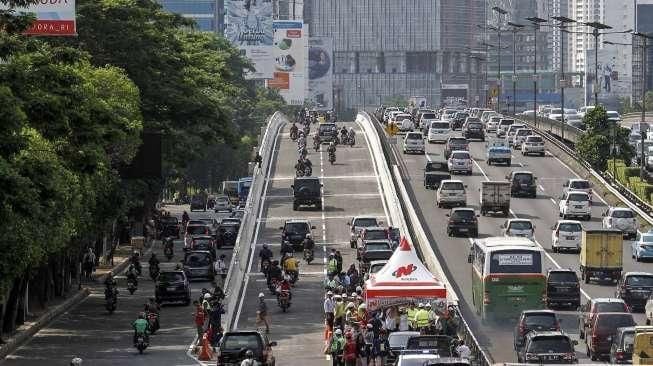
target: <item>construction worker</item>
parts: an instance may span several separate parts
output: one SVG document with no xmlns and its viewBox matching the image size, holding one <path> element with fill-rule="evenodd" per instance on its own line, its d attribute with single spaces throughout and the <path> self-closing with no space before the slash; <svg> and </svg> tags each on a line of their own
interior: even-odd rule
<svg viewBox="0 0 653 366">
<path fill-rule="evenodd" d="M 417 329 L 414 321 L 417 310 L 414 303 L 410 303 L 408 310 L 407 308 L 407 314 L 409 325 L 409 330 L 413 330 Z"/>
<path fill-rule="evenodd" d="M 327 274 L 330 275 L 335 276 L 339 273 L 338 270 L 338 262 L 335 256 L 336 255 L 332 253 L 331 255 L 330 253 L 327 263 Z"/>
<path fill-rule="evenodd" d="M 425 308 L 424 304 L 419 302 L 418 309 L 415 313 L 414 323 L 416 328 L 417 329 L 421 330 L 429 326 L 429 313 Z"/>
</svg>

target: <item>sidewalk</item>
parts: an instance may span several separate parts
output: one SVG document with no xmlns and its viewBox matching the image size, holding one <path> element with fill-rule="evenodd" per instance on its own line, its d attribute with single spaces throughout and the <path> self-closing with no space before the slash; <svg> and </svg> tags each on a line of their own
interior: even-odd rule
<svg viewBox="0 0 653 366">
<path fill-rule="evenodd" d="M 49 302 L 47 308 L 40 310 L 28 313 L 26 321 L 10 336 L 6 336 L 2 339 L 6 342 L 0 345 L 0 360 L 12 353 L 53 320 L 85 300 L 92 290 L 99 287 L 104 281 L 109 272 L 115 274 L 120 273 L 127 267 L 130 253 L 131 253 L 131 246 L 125 245 L 118 248 L 114 254 L 114 266 L 101 264 L 92 275 L 93 281 L 82 280 L 82 289 L 78 290 L 73 290 L 63 298 L 56 298 Z M 79 285 L 79 279 L 74 279 L 72 287 L 76 289 Z M 147 248 L 146 253 L 151 249 Z"/>
</svg>

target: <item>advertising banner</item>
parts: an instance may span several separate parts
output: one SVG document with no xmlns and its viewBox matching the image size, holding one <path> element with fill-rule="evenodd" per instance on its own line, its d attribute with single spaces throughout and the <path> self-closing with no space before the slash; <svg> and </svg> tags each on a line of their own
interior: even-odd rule
<svg viewBox="0 0 653 366">
<path fill-rule="evenodd" d="M 332 38 L 324 37 L 309 37 L 308 65 L 309 80 L 308 93 L 308 98 L 309 104 L 319 110 L 333 110 L 333 79 L 332 68 L 333 42 Z"/>
<path fill-rule="evenodd" d="M 30 27 L 26 30 L 25 34 L 29 35 L 48 36 L 77 36 L 76 23 L 75 0 L 38 0 L 36 4 L 31 5 L 27 7 L 18 7 L 12 8 L 18 13 L 34 13 L 36 18 Z M 11 8 L 0 3 L 0 9 L 6 10 Z"/>
<path fill-rule="evenodd" d="M 273 65 L 274 59 L 272 54 L 273 34 L 273 8 L 271 0 L 225 0 L 225 36 L 234 46 L 238 47 L 245 56 L 250 59 L 254 66 L 256 71 L 246 76 L 250 79 L 269 79 L 273 77 Z"/>
<path fill-rule="evenodd" d="M 307 42 L 308 38 L 307 26 L 300 21 L 274 21 L 273 25 L 274 33 L 274 44 L 273 48 L 274 64 L 274 78 L 268 82 L 268 87 L 279 89 L 280 93 L 289 105 L 302 105 L 306 97 L 308 62 L 307 64 L 308 48 Z"/>
<path fill-rule="evenodd" d="M 586 55 L 588 75 L 587 73 L 586 93 L 589 104 L 593 104 L 595 90 L 598 90 L 598 96 L 599 102 L 605 104 L 612 109 L 619 105 L 618 98 L 630 96 L 632 79 L 631 75 L 631 71 L 626 68 L 624 63 L 621 59 L 625 56 L 619 54 L 619 47 L 608 47 L 598 50 L 598 74 L 596 71 L 594 50 L 588 50 Z"/>
</svg>

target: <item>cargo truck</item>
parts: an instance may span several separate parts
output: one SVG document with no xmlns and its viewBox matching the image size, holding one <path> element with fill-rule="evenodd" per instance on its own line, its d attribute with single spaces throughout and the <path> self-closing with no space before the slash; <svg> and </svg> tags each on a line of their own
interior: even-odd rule
<svg viewBox="0 0 653 366">
<path fill-rule="evenodd" d="M 481 206 L 480 211 L 483 216 L 490 212 L 501 213 L 506 217 L 509 215 L 511 194 L 511 185 L 509 182 L 501 181 L 483 181 L 481 185 L 480 194 L 480 202 Z"/>
<path fill-rule="evenodd" d="M 599 280 L 610 280 L 616 283 L 621 277 L 623 266 L 623 235 L 620 230 L 606 229 L 594 229 L 592 230 L 584 230 L 582 234 L 580 257 L 580 264 L 581 278 L 585 283 L 589 283 L 591 279 Z"/>
</svg>

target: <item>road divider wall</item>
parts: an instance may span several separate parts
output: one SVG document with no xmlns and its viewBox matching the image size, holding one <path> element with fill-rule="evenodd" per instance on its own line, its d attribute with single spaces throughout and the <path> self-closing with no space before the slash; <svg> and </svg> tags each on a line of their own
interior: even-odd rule
<svg viewBox="0 0 653 366">
<path fill-rule="evenodd" d="M 236 320 L 238 304 L 244 290 L 245 278 L 249 265 L 249 261 L 252 252 L 255 248 L 254 238 L 259 211 L 261 210 L 262 198 L 266 177 L 271 168 L 276 138 L 282 126 L 289 121 L 282 112 L 276 112 L 268 119 L 258 151 L 262 159 L 261 167 L 254 167 L 252 183 L 245 207 L 245 212 L 241 222 L 240 230 L 236 240 L 224 287 L 226 293 L 225 306 L 226 314 L 225 331 L 232 330 Z"/>
</svg>

